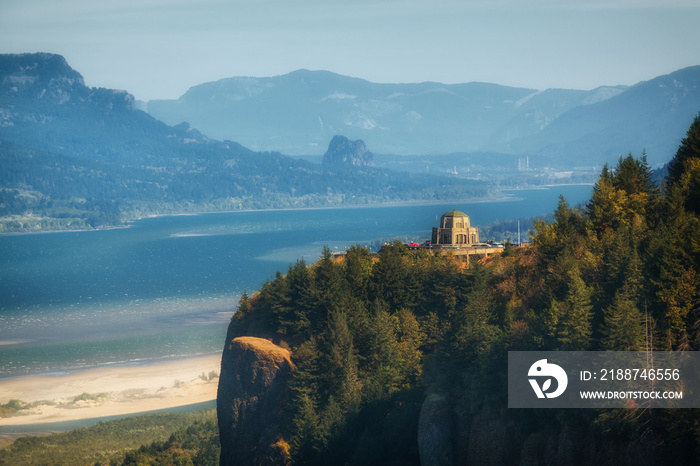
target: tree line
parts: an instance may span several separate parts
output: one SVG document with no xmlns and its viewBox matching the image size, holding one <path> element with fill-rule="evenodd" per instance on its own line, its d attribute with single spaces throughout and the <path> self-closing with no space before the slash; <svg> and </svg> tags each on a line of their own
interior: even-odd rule
<svg viewBox="0 0 700 466">
<path fill-rule="evenodd" d="M 698 410 L 542 410 L 526 414 L 505 410 L 508 350 L 700 350 L 700 188 L 700 116 L 694 120 L 661 185 L 654 181 L 646 157 L 622 156 L 614 167 L 604 166 L 587 205 L 572 207 L 562 197 L 551 222 L 535 221 L 529 248 L 507 248 L 502 255 L 467 267 L 450 256 L 407 251 L 399 242 L 384 246 L 376 256 L 360 246 L 351 247 L 340 261 L 326 247 L 319 261 L 309 267 L 301 259 L 273 277 L 251 296 L 244 294 L 232 320 L 233 334 L 263 336 L 291 348 L 296 369 L 290 388 L 289 421 L 282 436 L 289 444 L 292 461 L 299 464 L 362 463 L 418 463 L 417 431 L 419 414 L 425 393 L 443 391 L 462 412 L 517 424 L 519 433 L 550 432 L 578 425 L 596 442 L 618 452 L 644 437 L 654 444 L 651 457 L 683 463 L 696 462 L 700 439 Z M 506 462 L 516 462 L 521 445 L 515 439 L 510 452 L 493 452 Z M 611 462 L 588 450 L 584 461 Z"/>
</svg>

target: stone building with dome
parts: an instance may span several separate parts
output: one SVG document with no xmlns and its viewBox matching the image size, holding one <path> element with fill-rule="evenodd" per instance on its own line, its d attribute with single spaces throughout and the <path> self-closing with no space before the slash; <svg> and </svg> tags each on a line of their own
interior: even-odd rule
<svg viewBox="0 0 700 466">
<path fill-rule="evenodd" d="M 435 245 L 452 245 L 468 247 L 479 242 L 478 227 L 471 227 L 469 216 L 462 212 L 453 210 L 441 216 L 439 227 L 433 227 L 431 243 Z"/>
</svg>

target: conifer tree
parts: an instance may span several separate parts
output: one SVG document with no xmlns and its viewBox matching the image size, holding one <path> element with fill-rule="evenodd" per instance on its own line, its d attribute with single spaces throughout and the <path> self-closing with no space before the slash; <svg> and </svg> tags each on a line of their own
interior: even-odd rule
<svg viewBox="0 0 700 466">
<path fill-rule="evenodd" d="M 358 298 L 365 301 L 368 301 L 368 291 L 372 269 L 372 259 L 371 254 L 367 248 L 357 245 L 351 247 L 346 251 L 345 258 L 345 277 L 351 293 Z"/>
<path fill-rule="evenodd" d="M 641 270 L 642 266 L 639 253 L 639 245 L 641 233 L 634 234 L 640 230 L 632 226 L 622 225 L 618 229 L 611 237 L 612 243 L 604 250 L 605 274 L 603 280 L 605 289 L 611 299 L 617 290 L 625 284 L 632 286 L 631 291 L 636 294 L 641 284 L 642 277 Z"/>
<path fill-rule="evenodd" d="M 293 361 L 295 365 L 296 369 L 293 373 L 293 378 L 290 387 L 294 397 L 299 398 L 302 394 L 306 394 L 313 400 L 317 400 L 319 396 L 319 386 L 321 377 L 319 367 L 319 354 L 317 346 L 316 338 L 310 338 L 295 348 L 292 353 Z"/>
<path fill-rule="evenodd" d="M 348 327 L 345 312 L 335 311 L 329 316 L 327 333 L 325 339 L 325 348 L 322 365 L 323 369 L 323 375 L 329 396 L 333 396 L 343 411 L 347 412 L 356 409 L 361 399 L 361 384 L 358 373 L 358 360 L 351 333 Z"/>
<path fill-rule="evenodd" d="M 571 269 L 565 275 L 564 285 L 566 292 L 562 299 L 552 295 L 537 319 L 540 334 L 539 339 L 546 350 L 567 350 L 571 351 L 588 349 L 591 337 L 592 304 L 590 291 L 582 279 L 578 269 Z"/>
<path fill-rule="evenodd" d="M 674 158 L 668 164 L 667 188 L 669 189 L 679 181 L 682 175 L 687 170 L 686 161 L 693 159 L 700 159 L 700 112 L 694 119 L 690 126 L 677 151 Z"/>
<path fill-rule="evenodd" d="M 378 262 L 373 265 L 372 272 L 372 281 L 373 297 L 384 300 L 388 304 L 391 312 L 395 312 L 404 307 L 410 307 L 411 296 L 408 294 L 406 286 L 409 272 L 404 257 L 407 252 L 405 247 L 398 241 L 390 245 L 384 245 L 378 254 L 379 258 Z"/>
<path fill-rule="evenodd" d="M 589 347 L 591 335 L 591 313 L 592 309 L 590 292 L 588 288 L 577 271 L 573 271 L 569 273 L 568 281 L 568 290 L 565 310 L 560 321 L 560 329 L 558 339 L 561 350 L 585 350 Z"/>
<path fill-rule="evenodd" d="M 666 336 L 665 347 L 670 348 L 677 344 L 681 334 L 694 330 L 694 320 L 690 321 L 693 309 L 700 307 L 700 246 L 698 235 L 700 228 L 700 218 L 686 210 L 682 193 L 677 188 L 672 188 L 661 219 L 649 243 L 647 260 L 650 280 L 654 293 L 661 307 L 655 311 L 655 316 Z"/>
<path fill-rule="evenodd" d="M 405 382 L 411 383 L 415 382 L 422 372 L 422 353 L 419 349 L 425 339 L 425 334 L 421 331 L 420 326 L 413 313 L 407 309 L 402 309 L 397 314 L 397 338 L 401 361 L 399 366 Z"/>
<path fill-rule="evenodd" d="M 290 330 L 293 319 L 293 310 L 290 304 L 288 282 L 278 269 L 274 280 L 263 285 L 260 294 L 261 307 L 265 310 L 269 309 L 268 315 L 270 316 L 269 327 L 283 334 L 287 334 Z"/>
<path fill-rule="evenodd" d="M 322 252 L 320 259 L 314 265 L 314 269 L 315 287 L 318 291 L 319 299 L 327 308 L 332 303 L 340 299 L 341 291 L 342 269 L 334 263 L 331 252 L 328 246 L 324 246 Z"/>
<path fill-rule="evenodd" d="M 239 298 L 238 308 L 236 312 L 238 314 L 238 318 L 243 318 L 249 313 L 252 308 L 246 289 L 244 291 L 240 299 Z"/>
<path fill-rule="evenodd" d="M 353 338 L 353 343 L 357 351 L 360 366 L 364 365 L 369 355 L 371 348 L 371 321 L 370 314 L 365 301 L 355 298 L 350 295 L 345 295 L 340 302 L 338 308 L 343 310 L 346 315 L 347 323 Z"/>
<path fill-rule="evenodd" d="M 477 267 L 474 272 L 474 284 L 467 298 L 467 305 L 455 316 L 452 346 L 454 353 L 460 357 L 473 357 L 483 352 L 497 332 L 497 328 L 494 324 L 493 310 L 494 306 L 494 298 L 489 285 L 489 278 L 487 272 L 482 267 Z"/>
<path fill-rule="evenodd" d="M 315 404 L 309 395 L 305 393 L 300 395 L 295 401 L 297 408 L 297 412 L 293 419 L 292 435 L 290 444 L 293 454 L 293 458 L 301 463 L 306 462 L 317 456 L 325 440 L 319 428 L 319 416 L 316 410 Z"/>
<path fill-rule="evenodd" d="M 613 185 L 612 175 L 609 170 L 606 164 L 598 180 L 594 186 L 591 199 L 587 205 L 587 214 L 595 232 L 600 238 L 607 231 L 615 228 L 619 225 L 622 202 L 620 192 Z"/>
<path fill-rule="evenodd" d="M 573 221 L 573 214 L 565 198 L 560 194 L 558 205 L 554 213 L 555 221 L 555 229 L 557 236 L 560 241 L 571 241 L 575 232 Z"/>
<path fill-rule="evenodd" d="M 685 172 L 677 184 L 677 189 L 680 191 L 680 195 L 683 200 L 686 210 L 691 213 L 697 216 L 700 216 L 700 158 L 688 160 L 685 164 L 686 168 Z"/>
<path fill-rule="evenodd" d="M 377 302 L 375 306 L 375 310 L 371 323 L 371 358 L 368 362 L 367 371 L 367 396 L 369 400 L 376 400 L 383 399 L 393 392 L 402 383 L 401 362 L 401 354 L 396 335 L 396 319 L 392 316 Z"/>
<path fill-rule="evenodd" d="M 645 153 L 638 159 L 634 158 L 631 153 L 626 157 L 620 157 L 613 178 L 613 186 L 618 189 L 625 191 L 629 196 L 644 194 L 652 198 L 658 194 L 658 189 L 652 179 L 652 173 L 646 159 Z"/>
<path fill-rule="evenodd" d="M 316 290 L 314 279 L 303 258 L 297 260 L 294 266 L 290 266 L 286 279 L 288 284 L 288 299 L 292 308 L 292 319 L 286 325 L 292 330 L 292 334 L 298 337 L 307 338 L 311 335 L 312 329 L 312 325 L 318 323 L 319 318 L 317 301 L 315 296 Z"/>
<path fill-rule="evenodd" d="M 645 337 L 645 331 L 642 313 L 640 311 L 629 286 L 623 286 L 616 294 L 612 303 L 604 312 L 604 324 L 601 332 L 603 336 L 601 343 L 602 348 L 606 350 L 621 351 L 641 351 L 644 349 Z"/>
</svg>

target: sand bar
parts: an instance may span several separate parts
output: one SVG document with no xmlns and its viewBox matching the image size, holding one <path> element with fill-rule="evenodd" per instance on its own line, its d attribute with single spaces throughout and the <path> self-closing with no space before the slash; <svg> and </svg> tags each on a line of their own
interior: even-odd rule
<svg viewBox="0 0 700 466">
<path fill-rule="evenodd" d="M 136 413 L 206 402 L 215 399 L 219 377 L 208 378 L 213 371 L 218 375 L 220 371 L 221 354 L 207 356 L 136 366 L 119 366 L 80 371 L 57 375 L 24 376 L 0 380 L 0 404 L 4 404 L 13 399 L 32 404 L 31 408 L 19 410 L 15 416 L 0 418 L 0 426 L 25 425 L 77 420 Z"/>
</svg>

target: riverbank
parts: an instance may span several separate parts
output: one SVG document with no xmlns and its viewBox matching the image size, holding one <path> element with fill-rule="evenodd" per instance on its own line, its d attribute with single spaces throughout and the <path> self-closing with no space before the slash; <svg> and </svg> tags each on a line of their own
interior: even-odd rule
<svg viewBox="0 0 700 466">
<path fill-rule="evenodd" d="M 0 227 L 0 236 L 76 232 L 99 231 L 128 228 L 135 222 L 146 219 L 169 217 L 180 217 L 213 214 L 225 214 L 259 212 L 276 212 L 344 209 L 381 208 L 402 207 L 432 205 L 438 206 L 452 203 L 469 204 L 491 203 L 514 200 L 513 196 L 499 192 L 491 195 L 450 201 L 430 199 L 422 200 L 399 201 L 395 200 L 363 203 L 359 202 L 353 203 L 324 204 L 308 206 L 269 207 L 264 208 L 218 209 L 198 209 L 179 211 L 170 211 L 161 213 L 126 215 L 122 224 L 101 226 L 94 228 L 58 228 L 38 229 L 34 227 L 28 229 L 12 230 L 4 230 Z M 0 225 L 4 218 L 0 217 Z"/>
<path fill-rule="evenodd" d="M 211 401 L 216 398 L 221 354 L 143 365 L 133 365 L 94 369 L 61 374 L 53 374 L 15 377 L 0 380 L 0 404 L 6 405 L 10 400 L 17 400 L 28 407 L 18 410 L 9 417 L 0 418 L 0 426 L 21 426 L 88 419 L 139 413 Z"/>
</svg>

